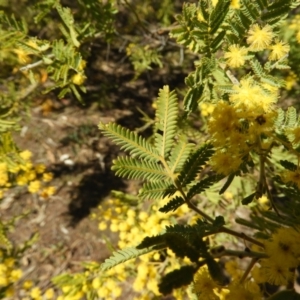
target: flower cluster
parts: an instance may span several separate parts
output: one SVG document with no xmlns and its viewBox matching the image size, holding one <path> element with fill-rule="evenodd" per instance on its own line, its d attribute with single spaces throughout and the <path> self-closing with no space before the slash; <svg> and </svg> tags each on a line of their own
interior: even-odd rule
<svg viewBox="0 0 300 300">
<path fill-rule="evenodd" d="M 15 293 L 14 284 L 19 281 L 22 276 L 22 271 L 17 265 L 16 261 L 13 257 L 5 255 L 5 254 L 1 249 L 0 251 L 0 289 L 5 292 L 5 297 L 13 297 Z"/>
<path fill-rule="evenodd" d="M 100 272 L 100 264 L 95 262 L 87 264 L 85 274 L 81 273 L 69 275 L 69 280 L 64 280 L 62 285 L 58 279 L 56 284 L 61 287 L 63 294 L 59 299 L 62 300 L 66 299 L 79 300 L 82 295 L 88 293 L 94 293 L 95 299 L 116 300 L 128 287 L 123 283 L 126 281 L 131 281 L 132 291 L 135 295 L 134 300 L 149 300 L 156 296 L 160 295 L 158 288 L 158 283 L 162 274 L 173 270 L 180 267 L 182 262 L 176 258 L 172 251 L 168 250 L 164 252 L 150 253 L 142 256 L 133 263 L 131 261 L 118 265 L 104 273 Z M 139 205 L 130 208 L 119 199 L 109 199 L 103 205 L 99 206 L 99 214 L 95 214 L 91 217 L 99 220 L 99 230 L 104 233 L 108 229 L 118 235 L 118 248 L 122 249 L 135 246 L 143 240 L 143 237 L 156 235 L 162 232 L 167 225 L 171 225 L 179 216 L 183 217 L 189 211 L 187 207 L 183 206 L 174 213 L 163 214 L 158 211 L 158 207 L 154 205 L 146 210 L 141 210 Z M 175 292 L 179 300 L 190 291 L 178 290 Z M 64 282 L 71 282 L 76 279 L 77 285 L 71 285 Z M 163 202 L 169 201 L 164 199 Z"/>
<path fill-rule="evenodd" d="M 211 159 L 211 163 L 214 169 L 219 173 L 226 175 L 236 171 L 240 166 L 244 158 L 248 155 L 250 151 L 268 147 L 268 139 L 260 140 L 261 134 L 263 134 L 267 137 L 268 133 L 272 132 L 277 115 L 276 111 L 272 108 L 277 99 L 277 91 L 273 91 L 267 87 L 259 84 L 250 78 L 241 79 L 240 85 L 234 87 L 234 93 L 229 96 L 229 102 L 221 101 L 217 103 L 209 121 L 208 130 L 211 135 L 213 143 L 217 150 Z"/>
<path fill-rule="evenodd" d="M 7 162 L 0 162 L 0 198 L 2 198 L 4 193 L 10 188 L 14 186 L 27 186 L 28 191 L 33 194 L 37 193 L 41 197 L 45 199 L 49 197 L 55 193 L 55 187 L 47 184 L 52 181 L 54 175 L 50 172 L 46 172 L 46 166 L 43 164 L 39 164 L 33 165 L 31 160 L 32 154 L 30 151 L 26 150 L 19 153 L 19 163 L 11 164 Z"/>
<path fill-rule="evenodd" d="M 19 294 L 22 295 L 22 300 L 52 300 L 57 299 L 55 296 L 55 292 L 53 288 L 49 288 L 47 289 L 43 292 L 39 287 L 35 287 L 33 282 L 30 280 L 26 280 L 27 281 L 24 281 L 21 290 L 20 288 Z"/>
<path fill-rule="evenodd" d="M 266 258 L 257 258 L 257 262 L 251 269 L 246 271 L 239 265 L 236 260 L 230 260 L 225 263 L 225 267 L 227 274 L 231 277 L 231 282 L 226 286 L 222 286 L 212 279 L 206 266 L 200 268 L 194 278 L 194 282 L 192 285 L 193 290 L 199 300 L 205 299 L 218 300 L 250 299 L 259 300 L 263 299 L 264 292 L 263 287 L 265 283 L 278 286 L 288 286 L 292 284 L 295 276 L 294 271 L 299 264 L 300 250 L 300 233 L 299 228 L 285 227 L 280 227 L 273 233 L 269 239 L 262 241 L 263 246 L 259 247 L 255 246 L 252 250 L 259 251 L 260 256 L 264 255 Z M 246 272 L 246 276 L 243 275 Z"/>
</svg>

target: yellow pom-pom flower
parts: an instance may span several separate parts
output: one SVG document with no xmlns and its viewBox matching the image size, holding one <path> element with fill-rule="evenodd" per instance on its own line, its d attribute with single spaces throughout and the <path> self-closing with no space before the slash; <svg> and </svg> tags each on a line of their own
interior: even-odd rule
<svg viewBox="0 0 300 300">
<path fill-rule="evenodd" d="M 247 54 L 248 50 L 244 47 L 240 47 L 237 45 L 232 45 L 230 46 L 229 47 L 228 52 L 225 53 L 224 56 L 229 67 L 236 68 L 243 66 L 245 63 L 245 57 Z"/>
<path fill-rule="evenodd" d="M 267 25 L 262 28 L 257 24 L 253 24 L 248 32 L 248 35 L 247 42 L 250 46 L 250 50 L 253 51 L 261 51 L 267 48 L 268 48 L 272 41 L 274 34 L 270 25 Z"/>
<path fill-rule="evenodd" d="M 290 50 L 290 46 L 285 43 L 281 41 L 276 41 L 276 43 L 275 44 L 270 46 L 269 48 L 271 51 L 270 55 L 269 56 L 269 60 L 278 60 L 282 58 L 287 55 Z"/>
</svg>

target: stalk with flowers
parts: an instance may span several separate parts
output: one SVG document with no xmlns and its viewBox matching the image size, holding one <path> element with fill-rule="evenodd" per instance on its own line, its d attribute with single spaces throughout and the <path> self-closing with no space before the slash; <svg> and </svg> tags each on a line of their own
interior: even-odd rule
<svg viewBox="0 0 300 300">
<path fill-rule="evenodd" d="M 147 254 L 172 252 L 181 261 L 177 268 L 163 272 L 157 291 L 167 294 L 189 284 L 196 299 L 298 299 L 300 292 L 298 287 L 300 258 L 300 173 L 299 169 L 300 145 L 300 122 L 296 108 L 281 109 L 279 99 L 285 92 L 284 72 L 290 68 L 288 58 L 290 46 L 282 37 L 280 30 L 288 15 L 295 12 L 300 1 L 231 1 L 225 0 L 213 1 L 207 0 L 192 4 L 184 4 L 182 13 L 177 19 L 178 25 L 171 33 L 178 43 L 185 46 L 199 59 L 195 61 L 195 69 L 186 79 L 187 90 L 183 102 L 184 111 L 179 110 L 177 94 L 166 86 L 161 89 L 157 98 L 152 140 L 147 140 L 134 132 L 113 123 L 99 125 L 102 132 L 127 152 L 129 156 L 121 156 L 114 161 L 113 168 L 118 176 L 134 179 L 142 179 L 144 183 L 138 197 L 143 200 L 150 199 L 159 207 L 159 211 L 166 214 L 185 207 L 195 215 L 192 223 L 177 222 L 167 225 L 160 231 L 147 236 L 136 246 L 117 251 L 101 265 L 103 272 L 132 258 Z M 206 211 L 202 194 L 218 184 L 223 184 L 219 189 L 220 196 L 229 190 L 236 180 L 255 182 L 250 193 L 244 196 L 240 205 L 250 205 L 248 217 L 224 218 L 217 211 Z M 204 103 L 213 107 L 206 122 L 205 132 L 200 140 L 193 139 L 183 122 L 199 112 Z M 223 245 L 211 242 L 221 234 L 233 237 L 240 242 L 235 245 L 223 239 Z M 298 37 L 298 28 L 291 26 L 290 30 Z M 247 228 L 236 227 L 235 222 Z M 262 198 L 266 203 L 261 206 Z"/>
</svg>

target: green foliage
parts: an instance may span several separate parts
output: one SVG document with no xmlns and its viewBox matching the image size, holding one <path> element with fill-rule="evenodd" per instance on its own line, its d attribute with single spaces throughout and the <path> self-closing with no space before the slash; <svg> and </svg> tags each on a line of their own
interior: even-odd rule
<svg viewBox="0 0 300 300">
<path fill-rule="evenodd" d="M 104 271 L 110 269 L 115 266 L 119 264 L 127 261 L 131 259 L 136 258 L 142 255 L 158 249 L 160 248 L 156 247 L 150 247 L 148 248 L 139 249 L 135 248 L 128 248 L 124 249 L 114 252 L 112 256 L 110 258 L 106 259 L 104 263 L 101 266 L 102 271 Z"/>
<path fill-rule="evenodd" d="M 174 254 L 182 266 L 178 269 L 158 272 L 162 275 L 159 291 L 165 294 L 193 282 L 199 270 L 207 270 L 212 286 L 221 293 L 225 285 L 233 295 L 235 283 L 252 299 L 265 297 L 251 294 L 246 284 L 256 282 L 250 271 L 257 261 L 261 261 L 260 270 L 274 258 L 268 247 L 273 246 L 278 236 L 283 240 L 276 255 L 287 245 L 281 231 L 299 229 L 300 191 L 299 169 L 300 137 L 300 122 L 296 108 L 289 107 L 286 111 L 275 106 L 278 95 L 283 94 L 288 97 L 297 93 L 297 84 L 287 92 L 283 78 L 290 68 L 299 75 L 300 60 L 297 22 L 284 23 L 291 11 L 299 5 L 297 0 L 255 1 L 203 0 L 195 4 L 185 3 L 176 23 L 161 31 L 148 26 L 151 19 L 170 26 L 177 3 L 167 0 L 154 2 L 155 10 L 149 10 L 149 1 L 135 7 L 132 2 L 79 0 L 69 5 L 56 0 L 43 0 L 34 5 L 28 4 L 28 14 L 17 12 L 13 6 L 4 5 L 4 11 L 0 11 L 0 60 L 3 64 L 1 84 L 3 91 L 0 101 L 0 162 L 12 169 L 22 163 L 10 132 L 17 129 L 25 100 L 45 83 L 44 93 L 58 88 L 60 99 L 71 91 L 80 101 L 85 90 L 86 60 L 92 43 L 100 41 L 110 46 L 116 36 L 120 38 L 122 46 L 117 43 L 114 50 L 125 48 L 135 71 L 135 79 L 155 65 L 162 67 L 164 50 L 171 45 L 162 32 L 171 30 L 171 36 L 183 47 L 187 48 L 188 58 L 192 58 L 195 68 L 185 79 L 187 90 L 183 92 L 183 105 L 175 92 L 165 86 L 159 91 L 153 123 L 153 135 L 150 139 L 114 123 L 99 123 L 102 133 L 128 153 L 114 160 L 112 168 L 119 177 L 144 181 L 137 197 L 115 191 L 115 196 L 136 207 L 144 200 L 154 200 L 162 213 L 176 224 L 166 227 L 159 235 L 147 236 L 138 246 L 115 251 L 101 266 L 101 271 L 106 271 L 122 263 L 145 254 L 160 251 L 162 261 L 166 254 Z M 215 259 L 213 251 L 219 233 L 226 233 L 247 243 L 246 250 L 229 250 L 222 246 L 218 257 L 229 255 L 255 258 L 243 274 L 230 274 L 230 279 L 225 278 L 223 268 Z M 100 272 L 96 267 L 88 268 L 88 274 L 60 275 L 52 281 L 59 286 L 72 285 L 67 296 L 72 297 L 86 288 L 86 299 L 95 299 L 99 296 L 95 290 L 106 282 L 94 281 Z M 237 218 L 236 222 L 256 231 L 253 236 L 225 227 L 225 222 L 233 219 L 230 213 L 237 193 L 242 199 L 241 203 L 253 208 L 249 218 Z M 0 221 L 0 241 L 8 252 L 13 247 L 6 235 L 12 224 Z M 127 9 L 134 18 L 128 18 L 129 26 L 120 31 L 115 26 L 116 12 L 121 16 Z M 278 273 L 272 274 L 259 282 L 292 287 L 292 276 L 283 282 L 276 281 Z M 221 195 L 213 212 L 208 211 L 212 186 Z M 210 118 L 198 113 L 202 103 L 215 106 Z M 287 32 L 282 34 L 291 45 L 291 59 L 287 60 L 289 50 L 280 41 L 279 30 L 285 27 Z M 191 211 L 177 220 L 168 214 L 187 206 Z M 294 270 L 299 259 L 299 251 L 294 246 L 293 252 L 284 254 L 296 257 L 286 271 Z M 298 296 L 293 290 L 276 293 L 271 299 Z M 229 196 L 237 179 L 242 182 L 241 191 Z M 33 244 L 36 236 L 18 248 L 20 253 Z M 45 27 L 44 39 L 36 37 L 36 32 Z M 144 32 L 136 37 L 127 33 L 134 27 L 134 32 Z M 207 299 L 220 297 L 205 290 Z M 251 191 L 245 188 L 245 181 L 252 182 Z M 259 250 L 248 250 L 248 244 L 255 245 Z M 268 204 L 260 205 L 263 197 L 267 198 Z M 261 47 L 254 47 L 252 40 L 259 42 Z M 266 37 L 261 41 L 255 30 Z M 230 59 L 238 59 L 240 63 L 231 63 Z M 262 96 L 262 102 L 257 101 L 255 96 Z M 269 53 L 278 52 L 272 59 Z M 1 297 L 6 295 L 1 288 Z M 253 290 L 261 289 L 257 284 Z M 202 218 L 193 219 L 195 214 Z M 55 22 L 49 22 L 54 15 Z"/>
<path fill-rule="evenodd" d="M 165 205 L 158 210 L 165 213 L 172 211 L 174 211 L 183 204 L 185 203 L 183 198 L 178 196 L 176 197 L 175 197 L 171 200 Z"/>
<path fill-rule="evenodd" d="M 164 87 L 160 92 L 156 103 L 157 107 L 155 119 L 155 146 L 159 154 L 166 159 L 168 158 L 170 150 L 172 147 L 177 128 L 178 109 L 177 98 L 174 90 L 170 92 L 168 87 Z"/>
<path fill-rule="evenodd" d="M 196 271 L 192 266 L 183 266 L 179 269 L 177 269 L 167 274 L 159 285 L 159 290 L 162 294 L 166 295 L 172 292 L 172 290 L 187 285 L 191 283 L 193 279 L 193 276 Z"/>
<path fill-rule="evenodd" d="M 99 129 L 102 129 L 105 135 L 111 138 L 116 144 L 120 145 L 122 150 L 128 151 L 132 157 L 137 158 L 142 158 L 148 161 L 159 161 L 160 158 L 157 150 L 151 146 L 151 144 L 142 137 L 131 131 L 113 123 L 105 124 L 100 122 Z"/>
<path fill-rule="evenodd" d="M 191 154 L 186 160 L 186 161 L 178 178 L 182 185 L 184 186 L 191 183 L 196 177 L 203 168 L 213 153 L 212 145 L 208 144 L 205 144 L 200 148 L 192 153 Z"/>
<path fill-rule="evenodd" d="M 134 80 L 138 78 L 144 71 L 152 69 L 152 65 L 158 65 L 162 69 L 162 65 L 161 56 L 157 50 L 156 49 L 152 49 L 148 46 L 143 46 L 135 44 L 130 44 L 127 48 L 127 56 L 128 54 L 130 60 L 133 65 L 135 72 Z"/>
<path fill-rule="evenodd" d="M 177 191 L 181 192 L 181 196 L 173 199 L 165 206 L 160 210 L 166 212 L 174 210 L 184 203 L 189 201 L 197 194 L 204 191 L 217 181 L 219 177 L 212 176 L 204 179 L 199 182 L 197 178 L 205 166 L 208 160 L 213 153 L 211 144 L 206 144 L 199 148 L 191 152 L 191 144 L 183 143 L 184 139 L 180 135 L 174 136 L 177 130 L 178 110 L 174 92 L 169 92 L 169 88 L 166 86 L 160 91 L 157 102 L 156 121 L 154 128 L 155 143 L 152 145 L 143 138 L 135 133 L 120 126 L 112 123 L 106 124 L 100 123 L 99 128 L 103 130 L 104 135 L 108 136 L 124 150 L 129 152 L 132 157 L 121 157 L 114 161 L 113 170 L 115 170 L 117 175 L 124 177 L 138 179 L 143 179 L 147 181 L 140 191 L 140 197 L 154 199 L 172 195 Z"/>
<path fill-rule="evenodd" d="M 222 232 L 243 239 L 257 246 L 261 252 L 227 250 L 223 247 L 220 256 L 233 254 L 238 257 L 256 257 L 245 273 L 237 276 L 240 280 L 240 286 L 247 289 L 242 283 L 247 280 L 251 269 L 258 260 L 262 258 L 261 269 L 273 257 L 265 243 L 274 243 L 279 231 L 299 227 L 299 221 L 295 213 L 299 208 L 299 169 L 299 120 L 296 109 L 289 107 L 286 112 L 275 105 L 280 90 L 286 85 L 277 70 L 289 70 L 287 58 L 288 48 L 278 40 L 278 31 L 287 15 L 296 5 L 296 1 L 241 1 L 237 4 L 226 0 L 220 0 L 215 3 L 211 1 L 199 1 L 198 5 L 185 3 L 171 34 L 179 44 L 183 45 L 196 55 L 201 55 L 201 59 L 195 62 L 195 69 L 185 79 L 187 90 L 184 95 L 183 104 L 184 113 L 182 119 L 197 115 L 201 101 L 216 106 L 208 123 L 208 137 L 205 143 L 194 145 L 188 142 L 188 133 L 183 128 L 177 103 L 178 99 L 166 86 L 159 92 L 153 129 L 153 139 L 146 140 L 134 132 L 113 124 L 99 126 L 103 133 L 122 147 L 131 156 L 115 160 L 113 168 L 119 176 L 146 181 L 138 195 L 143 199 L 154 199 L 158 202 L 167 201 L 159 210 L 165 213 L 174 211 L 184 204 L 203 218 L 193 225 L 179 225 L 169 226 L 159 235 L 147 236 L 137 248 L 155 247 L 171 249 L 178 258 L 189 258 L 192 264 L 164 275 L 159 286 L 160 292 L 165 294 L 192 281 L 196 272 L 205 264 L 216 289 L 229 284 L 228 279 L 224 275 L 223 269 L 213 256 L 213 251 L 203 239 Z M 209 216 L 197 205 L 202 198 L 198 195 L 209 190 L 216 182 L 222 184 L 219 194 L 225 194 L 231 187 L 235 179 L 245 180 L 249 176 L 257 185 L 242 196 L 241 204 L 254 207 L 249 219 L 238 218 L 236 222 L 257 231 L 253 236 L 266 241 L 256 240 L 246 235 L 227 228 L 222 217 L 213 218 Z M 294 161 L 280 159 L 277 150 L 282 154 L 290 153 L 296 157 Z M 262 201 L 266 197 L 273 211 L 264 209 L 257 202 Z M 283 203 L 277 196 L 280 192 L 292 199 Z M 269 55 L 268 51 L 277 51 L 281 46 L 283 50 L 280 54 Z M 269 276 L 269 283 L 279 283 Z M 228 68 L 241 68 L 235 72 L 231 72 Z M 264 100 L 256 99 L 255 93 L 259 94 Z M 233 283 L 235 274 L 231 274 Z M 237 167 L 231 167 L 235 162 Z M 223 179 L 228 176 L 224 184 Z M 257 103 L 257 108 L 252 102 Z"/>
</svg>

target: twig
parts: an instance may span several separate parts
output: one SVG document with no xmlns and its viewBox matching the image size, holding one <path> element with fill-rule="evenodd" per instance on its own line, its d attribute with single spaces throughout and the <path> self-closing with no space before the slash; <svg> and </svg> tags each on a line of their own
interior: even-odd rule
<svg viewBox="0 0 300 300">
<path fill-rule="evenodd" d="M 264 253 L 260 252 L 248 251 L 241 251 L 226 249 L 221 250 L 223 251 L 218 251 L 215 253 L 214 254 L 213 250 L 212 248 L 211 253 L 214 258 L 217 258 L 225 256 L 233 256 L 241 258 L 250 257 L 254 259 L 267 258 L 268 258 L 268 255 Z"/>
<path fill-rule="evenodd" d="M 259 259 L 260 258 L 259 257 L 258 257 L 253 257 L 250 263 L 244 273 L 241 279 L 240 278 L 240 283 L 243 283 L 244 282 L 248 275 L 251 271 L 254 266 Z M 260 257 L 261 258 L 265 258 L 264 257 Z M 261 254 L 263 254 L 262 252 Z M 268 256 L 264 256 L 266 257 Z"/>
<path fill-rule="evenodd" d="M 34 63 L 30 64 L 29 64 L 25 66 L 20 68 L 19 71 L 26 71 L 28 70 L 36 67 L 43 64 L 45 62 L 42 60 L 40 60 Z M 54 54 L 50 54 L 46 57 L 49 58 L 53 58 L 54 56 Z"/>
<path fill-rule="evenodd" d="M 219 230 L 219 232 L 227 233 L 233 236 L 235 236 L 248 241 L 259 246 L 264 248 L 264 244 L 250 237 L 243 233 L 237 232 L 228 228 L 227 228 L 223 226 Z"/>
</svg>

